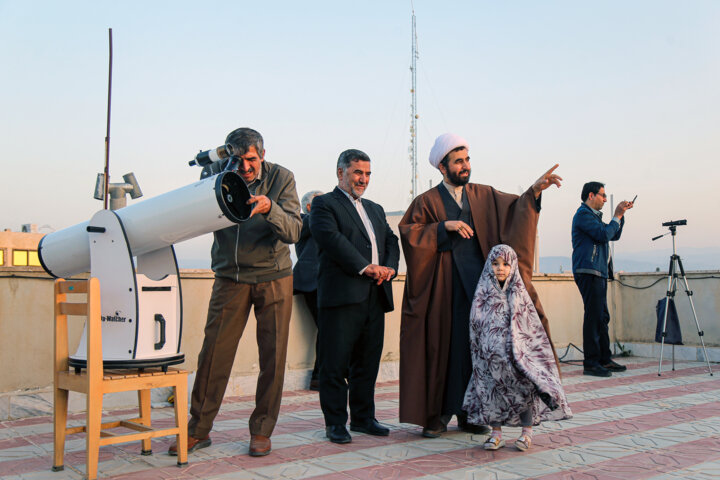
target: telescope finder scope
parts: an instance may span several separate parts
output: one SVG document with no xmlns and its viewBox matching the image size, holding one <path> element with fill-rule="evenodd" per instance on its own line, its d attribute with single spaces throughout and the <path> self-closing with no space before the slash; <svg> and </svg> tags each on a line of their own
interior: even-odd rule
<svg viewBox="0 0 720 480">
<path fill-rule="evenodd" d="M 234 151 L 232 144 L 226 144 L 214 149 L 199 152 L 189 163 L 190 167 L 195 165 L 203 167 L 210 164 L 227 158 L 233 155 Z"/>
<path fill-rule="evenodd" d="M 675 226 L 682 226 L 687 225 L 687 221 L 688 220 L 684 219 L 683 220 L 671 221 L 662 223 L 662 226 L 668 227 Z"/>
</svg>

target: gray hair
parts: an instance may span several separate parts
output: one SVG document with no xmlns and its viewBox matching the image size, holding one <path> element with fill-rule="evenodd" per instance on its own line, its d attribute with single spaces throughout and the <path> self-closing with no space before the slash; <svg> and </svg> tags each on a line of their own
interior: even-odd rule
<svg viewBox="0 0 720 480">
<path fill-rule="evenodd" d="M 249 128 L 239 128 L 227 134 L 226 143 L 232 144 L 234 150 L 234 154 L 240 156 L 245 154 L 251 146 L 254 146 L 260 158 L 264 158 L 264 143 L 263 138 L 259 132 Z"/>
<path fill-rule="evenodd" d="M 349 149 L 341 153 L 338 159 L 337 168 L 341 168 L 345 170 L 350 166 L 351 161 L 364 161 L 371 162 L 370 157 L 365 153 L 359 150 L 355 149 Z"/>
<path fill-rule="evenodd" d="M 323 192 L 318 190 L 314 190 L 308 192 L 304 194 L 301 200 L 301 205 L 303 213 L 307 214 L 308 212 L 307 205 L 311 203 L 314 197 L 325 194 Z"/>
</svg>

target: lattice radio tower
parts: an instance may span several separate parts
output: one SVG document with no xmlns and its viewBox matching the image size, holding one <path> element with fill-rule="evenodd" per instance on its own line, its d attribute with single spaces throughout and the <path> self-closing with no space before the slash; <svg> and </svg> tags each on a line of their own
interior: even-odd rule
<svg viewBox="0 0 720 480">
<path fill-rule="evenodd" d="M 412 13 L 412 37 L 411 72 L 412 82 L 411 95 L 412 99 L 411 108 L 410 145 L 409 149 L 410 153 L 411 171 L 411 201 L 417 196 L 418 192 L 417 157 L 417 122 L 418 118 L 417 109 L 417 98 L 416 94 L 417 90 L 416 76 L 417 66 L 417 60 L 419 56 L 417 45 L 416 23 L 416 19 L 413 6 Z"/>
</svg>

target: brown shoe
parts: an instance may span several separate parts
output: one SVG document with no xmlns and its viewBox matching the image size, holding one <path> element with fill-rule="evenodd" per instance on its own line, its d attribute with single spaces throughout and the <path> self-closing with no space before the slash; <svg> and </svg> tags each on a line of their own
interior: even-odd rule
<svg viewBox="0 0 720 480">
<path fill-rule="evenodd" d="M 192 453 L 196 450 L 210 446 L 213 443 L 208 435 L 201 439 L 199 439 L 188 435 L 188 441 L 187 445 L 188 449 L 188 453 Z M 177 441 L 170 446 L 168 451 L 169 455 L 173 456 L 177 456 L 178 452 Z"/>
<path fill-rule="evenodd" d="M 249 450 L 249 456 L 263 456 L 268 455 L 271 451 L 271 442 L 270 438 L 262 435 L 251 434 L 251 438 Z"/>
</svg>

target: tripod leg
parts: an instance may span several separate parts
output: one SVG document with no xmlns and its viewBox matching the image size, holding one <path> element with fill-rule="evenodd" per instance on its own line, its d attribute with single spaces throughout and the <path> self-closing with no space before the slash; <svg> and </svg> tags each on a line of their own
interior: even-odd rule
<svg viewBox="0 0 720 480">
<path fill-rule="evenodd" d="M 685 287 L 685 291 L 688 297 L 690 303 L 691 309 L 693 316 L 697 329 L 698 335 L 700 339 L 706 363 L 710 375 L 713 375 L 710 365 L 708 355 L 705 346 L 703 336 L 704 338 L 704 332 L 700 328 L 699 323 L 694 304 L 692 297 L 693 293 L 690 289 L 680 257 L 678 255 L 678 263 L 684 283 Z"/>
<path fill-rule="evenodd" d="M 675 278 L 675 257 L 671 256 L 668 272 L 668 285 L 666 293 L 666 298 L 665 309 L 663 317 L 661 340 L 661 349 L 659 359 L 658 372 L 658 376 L 661 376 L 664 347 L 664 342 L 666 335 L 667 320 L 669 307 L 669 299 L 674 296 L 676 285 L 674 280 Z"/>
</svg>

